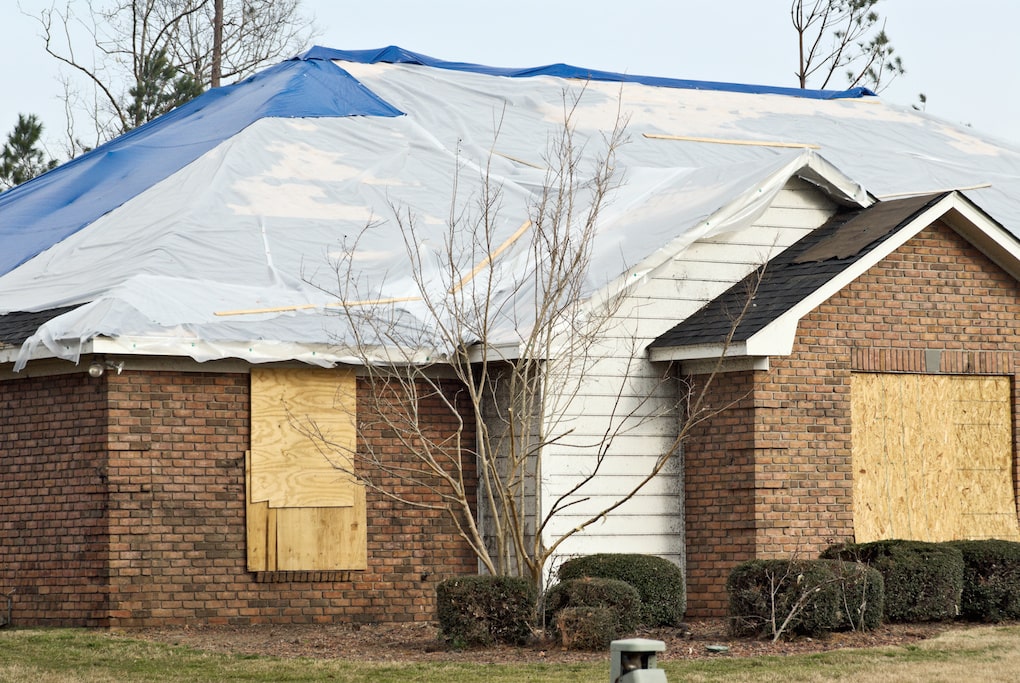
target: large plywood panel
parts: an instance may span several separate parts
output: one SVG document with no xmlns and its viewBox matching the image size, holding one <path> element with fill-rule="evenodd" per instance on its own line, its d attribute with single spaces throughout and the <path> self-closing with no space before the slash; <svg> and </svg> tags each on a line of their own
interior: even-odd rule
<svg viewBox="0 0 1020 683">
<path fill-rule="evenodd" d="M 351 474 L 351 456 L 356 444 L 355 420 L 356 412 L 355 381 L 353 371 L 328 370 L 315 368 L 289 369 L 253 368 L 251 374 L 251 498 L 253 502 L 267 502 L 270 507 L 351 507 L 355 503 L 353 495 L 355 479 Z"/>
<path fill-rule="evenodd" d="M 355 504 L 348 508 L 286 508 L 276 510 L 276 571 L 297 571 L 343 569 L 367 569 L 367 538 L 365 526 L 365 491 L 363 487 L 356 489 Z"/>
<path fill-rule="evenodd" d="M 1010 386 L 1008 377 L 870 374 L 853 375 L 851 397 L 853 440 L 855 536 L 861 542 L 890 538 L 906 538 L 935 541 L 969 538 L 1020 538 L 1014 497 Z"/>
<path fill-rule="evenodd" d="M 316 571 L 365 569 L 367 565 L 367 526 L 365 486 L 352 473 L 351 463 L 356 441 L 355 423 L 356 413 L 354 372 L 318 369 L 282 369 L 254 368 L 251 374 L 251 451 L 246 458 L 247 498 L 247 555 L 249 571 Z"/>
</svg>

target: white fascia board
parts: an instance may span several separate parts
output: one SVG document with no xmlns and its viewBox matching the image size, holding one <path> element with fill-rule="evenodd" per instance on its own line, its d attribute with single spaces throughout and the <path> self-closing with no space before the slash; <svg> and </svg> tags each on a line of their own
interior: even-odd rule
<svg viewBox="0 0 1020 683">
<path fill-rule="evenodd" d="M 997 265 L 1020 282 L 1020 240 L 961 193 L 953 193 L 949 198 L 954 199 L 953 205 L 943 218 L 946 223 Z"/>
<path fill-rule="evenodd" d="M 678 361 L 688 361 L 714 359 L 725 357 L 742 357 L 748 355 L 746 344 L 742 343 L 731 343 L 728 347 L 723 344 L 705 344 L 670 347 L 653 347 L 648 350 L 649 360 L 655 362 Z"/>
<path fill-rule="evenodd" d="M 520 343 L 515 343 L 491 344 L 476 343 L 468 349 L 468 358 L 470 363 L 494 362 L 511 361 L 520 359 L 522 355 L 522 351 Z"/>
<path fill-rule="evenodd" d="M 769 357 L 749 356 L 740 358 L 726 358 L 721 361 L 717 358 L 709 358 L 697 360 L 685 361 L 680 363 L 680 375 L 711 375 L 731 372 L 750 371 L 768 371 L 770 367 Z"/>
<path fill-rule="evenodd" d="M 380 348 L 365 352 L 354 353 L 343 348 L 321 344 L 304 344 L 288 342 L 262 341 L 243 342 L 239 341 L 219 342 L 167 337 L 120 336 L 116 337 L 97 337 L 79 344 L 77 340 L 69 341 L 65 353 L 56 353 L 40 344 L 25 361 L 53 358 L 62 358 L 73 362 L 75 358 L 92 355 L 151 356 L 190 358 L 200 363 L 225 359 L 238 359 L 251 364 L 297 361 L 306 364 L 331 367 L 337 364 L 362 365 L 366 361 L 381 364 L 427 364 L 439 361 L 431 351 L 421 349 L 411 352 Z M 0 363 L 15 362 L 20 358 L 21 347 L 0 350 Z"/>
<path fill-rule="evenodd" d="M 344 355 L 340 349 L 326 345 L 304 344 L 268 341 L 212 341 L 190 338 L 127 336 L 112 337 L 96 337 L 90 341 L 92 353 L 100 354 L 166 356 L 189 357 L 199 361 L 227 358 L 238 358 L 253 363 L 259 363 L 295 360 L 322 366 L 333 366 Z M 81 353 L 86 353 L 84 344 Z"/>
<path fill-rule="evenodd" d="M 68 359 L 69 358 L 56 354 L 48 348 L 41 344 L 33 348 L 28 357 L 21 359 L 26 362 L 59 358 Z M 15 346 L 0 350 L 0 364 L 15 363 L 21 358 L 22 346 Z M 85 355 L 91 353 L 91 346 L 89 342 L 81 345 L 80 355 Z M 66 349 L 69 355 L 79 353 L 77 341 L 72 347 L 69 343 Z"/>
<path fill-rule="evenodd" d="M 935 221 L 944 219 L 947 224 L 1010 274 L 1020 279 L 1020 246 L 1016 239 L 970 201 L 957 192 L 953 192 L 926 210 L 871 252 L 835 277 L 746 341 L 748 355 L 775 356 L 789 355 L 792 351 L 800 319 L 822 304 Z"/>
<path fill-rule="evenodd" d="M 136 337 L 124 336 L 115 338 L 100 337 L 92 340 L 93 353 L 178 356 L 189 357 L 199 361 L 237 358 L 253 364 L 294 361 L 331 368 L 335 364 L 358 365 L 369 363 L 383 365 L 422 365 L 447 362 L 445 357 L 437 357 L 434 350 L 425 349 L 403 350 L 386 347 L 363 349 L 354 352 L 343 347 L 327 345 L 272 341 L 267 340 L 246 342 L 238 341 L 223 342 L 155 337 Z"/>
</svg>

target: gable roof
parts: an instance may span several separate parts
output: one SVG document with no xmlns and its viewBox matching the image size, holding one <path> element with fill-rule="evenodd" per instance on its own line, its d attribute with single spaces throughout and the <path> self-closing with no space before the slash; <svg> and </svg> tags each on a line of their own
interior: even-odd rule
<svg viewBox="0 0 1020 683">
<path fill-rule="evenodd" d="M 70 307 L 26 340 L 19 362 L 36 353 L 74 359 L 96 340 L 116 341 L 120 352 L 178 354 L 202 360 L 234 356 L 256 361 L 295 359 L 327 365 L 343 359 L 344 326 L 332 309 L 337 283 L 329 264 L 357 237 L 360 284 L 366 297 L 398 302 L 392 314 L 410 322 L 422 319 L 395 210 L 413 216 L 427 278 L 442 280 L 446 223 L 452 214 L 473 218 L 486 180 L 500 188 L 502 202 L 491 239 L 508 246 L 498 265 L 509 273 L 528 265 L 514 240 L 547 181 L 546 146 L 562 127 L 565 101 L 574 105 L 572 122 L 588 168 L 601 152 L 601 134 L 615 124 L 618 111 L 628 118 L 629 140 L 615 158 L 623 181 L 601 213 L 588 290 L 633 281 L 698 238 L 732 230 L 754 221 L 789 176 L 806 176 L 846 206 L 865 207 L 872 201 L 862 186 L 879 195 L 981 185 L 973 195 L 1010 229 L 1020 229 L 1020 151 L 920 113 L 888 105 L 862 91 L 828 94 L 615 74 L 559 65 L 536 69 L 508 70 L 437 60 L 393 47 L 377 51 L 337 51 L 318 48 L 239 83 L 210 93 L 0 197 L 0 314 Z"/>
<path fill-rule="evenodd" d="M 800 319 L 935 220 L 945 218 L 950 225 L 1015 277 L 1020 277 L 1020 241 L 957 192 L 918 196 L 878 203 L 861 210 L 840 212 L 708 304 L 653 341 L 648 348 L 652 360 L 700 360 L 731 356 L 758 356 L 785 355 L 792 351 L 796 326 Z"/>
</svg>

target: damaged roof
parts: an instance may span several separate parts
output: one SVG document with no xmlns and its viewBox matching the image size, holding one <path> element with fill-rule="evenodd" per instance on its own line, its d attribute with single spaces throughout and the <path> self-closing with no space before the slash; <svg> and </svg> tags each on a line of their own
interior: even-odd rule
<svg viewBox="0 0 1020 683">
<path fill-rule="evenodd" d="M 476 253 L 448 249 L 449 221 L 477 222 L 487 188 L 499 190 L 499 214 L 490 217 L 492 244 L 504 245 L 490 275 L 497 283 L 517 279 L 530 266 L 518 236 L 527 231 L 534 206 L 549 186 L 554 147 L 569 111 L 583 183 L 605 151 L 605 133 L 625 121 L 626 139 L 613 158 L 618 182 L 599 215 L 587 290 L 589 294 L 614 282 L 632 282 L 697 239 L 742 228 L 763 211 L 788 178 L 812 169 L 814 179 L 833 179 L 846 207 L 867 207 L 872 198 L 960 189 L 1014 233 L 1020 232 L 1020 149 L 871 95 L 867 91 L 817 92 L 617 74 L 561 65 L 528 69 L 504 69 L 444 61 L 392 47 L 374 51 L 313 50 L 234 85 L 211 91 L 176 110 L 0 196 L 0 314 L 62 310 L 25 339 L 17 362 L 42 353 L 75 360 L 92 338 L 120 339 L 125 352 L 183 355 L 200 361 L 234 356 L 256 362 L 294 359 L 324 365 L 350 360 L 344 352 L 345 322 L 335 309 L 351 279 L 338 278 L 337 262 L 350 263 L 360 297 L 389 303 L 399 324 L 416 325 L 426 318 L 410 262 L 420 263 L 425 287 L 443 287 L 451 258 L 467 271 L 481 262 Z M 528 315 L 512 300 L 505 333 L 510 340 Z M 408 220 L 413 223 L 413 245 L 406 242 Z M 497 286 L 495 296 L 516 296 Z"/>
<path fill-rule="evenodd" d="M 867 255 L 921 212 L 937 203 L 947 193 L 939 193 L 877 203 L 866 209 L 838 212 L 825 224 L 799 240 L 694 314 L 651 343 L 650 348 L 671 347 L 744 342 Z"/>
</svg>

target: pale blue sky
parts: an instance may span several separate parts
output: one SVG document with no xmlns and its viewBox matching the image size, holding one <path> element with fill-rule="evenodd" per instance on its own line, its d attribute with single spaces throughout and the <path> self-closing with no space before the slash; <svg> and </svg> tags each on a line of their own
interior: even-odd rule
<svg viewBox="0 0 1020 683">
<path fill-rule="evenodd" d="M 535 66 L 559 61 L 599 69 L 681 78 L 795 86 L 796 44 L 789 17 L 789 0 L 628 0 L 624 2 L 597 0 L 517 0 L 508 3 L 483 0 L 402 0 L 347 2 L 336 0 L 302 0 L 307 12 L 316 16 L 317 44 L 346 49 L 374 48 L 392 44 L 443 59 L 512 67 Z M 1015 37 L 1020 20 L 1020 3 L 1013 0 L 968 0 L 965 11 L 958 0 L 883 0 L 879 5 L 892 40 L 908 71 L 881 94 L 886 100 L 901 104 L 915 103 L 919 92 L 927 94 L 929 113 L 1020 144 L 1020 95 L 1016 70 L 1020 63 L 1020 41 Z M 19 13 L 17 0 L 0 0 L 0 56 L 5 67 L 0 73 L 0 135 L 7 136 L 20 112 L 40 114 L 55 154 L 65 126 L 57 62 L 45 54 L 36 23 Z M 51 0 L 19 0 L 24 11 L 35 12 L 50 5 Z"/>
</svg>

